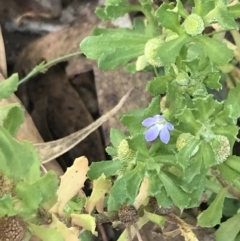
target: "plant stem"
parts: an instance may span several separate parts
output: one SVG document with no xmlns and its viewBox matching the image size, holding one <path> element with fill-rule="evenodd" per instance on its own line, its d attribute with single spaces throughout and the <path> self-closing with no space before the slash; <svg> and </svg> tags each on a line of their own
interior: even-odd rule
<svg viewBox="0 0 240 241">
<path fill-rule="evenodd" d="M 212 175 L 216 178 L 223 187 L 227 187 L 228 188 L 228 192 L 239 200 L 240 200 L 240 191 L 238 190 L 230 184 L 224 179 L 216 168 L 212 168 L 211 171 Z"/>
<path fill-rule="evenodd" d="M 48 68 L 49 67 L 53 65 L 68 59 L 75 56 L 82 54 L 82 52 L 80 51 L 78 52 L 77 52 L 62 56 L 46 63 L 45 64 L 41 64 L 37 66 L 31 71 L 22 79 L 19 81 L 18 85 L 20 85 L 35 75 L 40 72 L 42 72 Z"/>
</svg>

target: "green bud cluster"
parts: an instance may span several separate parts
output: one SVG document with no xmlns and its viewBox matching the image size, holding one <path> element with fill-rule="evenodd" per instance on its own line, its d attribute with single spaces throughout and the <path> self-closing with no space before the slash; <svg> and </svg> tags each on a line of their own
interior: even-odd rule
<svg viewBox="0 0 240 241">
<path fill-rule="evenodd" d="M 194 136 L 192 134 L 188 133 L 183 133 L 181 134 L 180 134 L 177 140 L 176 145 L 177 150 L 179 151 L 192 141 L 194 138 Z M 198 149 L 198 147 L 196 147 L 193 151 L 191 155 L 192 156 L 193 156 L 197 153 Z"/>
<path fill-rule="evenodd" d="M 2 173 L 0 173 L 0 198 L 2 198 L 5 194 L 9 194 L 12 195 L 14 190 L 15 185 L 13 180 L 9 179 Z"/>
<path fill-rule="evenodd" d="M 188 133 L 184 133 L 180 134 L 177 140 L 176 145 L 177 150 L 179 151 L 194 139 L 194 136 L 192 134 Z"/>
<path fill-rule="evenodd" d="M 201 34 L 204 29 L 204 24 L 203 20 L 199 15 L 195 14 L 190 14 L 186 19 L 183 24 L 183 27 L 187 34 L 192 35 L 190 36 L 195 36 Z"/>
<path fill-rule="evenodd" d="M 145 46 L 145 50 L 144 53 L 149 64 L 150 64 L 156 67 L 160 67 L 164 65 L 163 64 L 161 60 L 157 55 L 156 53 L 156 49 L 161 46 L 164 42 L 160 37 L 156 37 L 156 38 L 151 39 L 147 42 Z"/>
<path fill-rule="evenodd" d="M 118 147 L 118 159 L 119 157 L 120 161 L 125 162 L 129 162 L 134 160 L 136 156 L 136 152 L 130 148 L 127 140 L 125 139 L 121 141 Z"/>
<path fill-rule="evenodd" d="M 222 135 L 218 135 L 214 138 L 219 142 L 219 146 L 215 151 L 215 153 L 216 159 L 218 163 L 219 164 L 223 163 L 227 158 L 229 155 L 230 157 L 231 151 L 230 144 L 228 138 Z"/>
</svg>

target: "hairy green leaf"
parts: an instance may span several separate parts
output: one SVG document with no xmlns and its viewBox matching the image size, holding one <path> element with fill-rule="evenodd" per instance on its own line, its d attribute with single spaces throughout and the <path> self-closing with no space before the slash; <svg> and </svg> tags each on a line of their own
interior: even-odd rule
<svg viewBox="0 0 240 241">
<path fill-rule="evenodd" d="M 114 161 L 110 161 L 92 162 L 90 169 L 87 175 L 88 175 L 89 179 L 93 180 L 98 178 L 99 177 L 103 174 L 107 177 L 111 176 L 115 174 L 116 174 L 117 170 L 122 169 L 120 168 L 124 165 L 118 160 L 112 160 Z"/>
<path fill-rule="evenodd" d="M 227 193 L 227 188 L 222 188 L 218 194 L 217 195 L 215 199 L 206 210 L 201 213 L 198 217 L 198 225 L 200 225 L 202 227 L 212 227 L 220 223 L 221 222 L 223 206 L 226 193 Z"/>
<path fill-rule="evenodd" d="M 14 74 L 7 79 L 2 82 L 0 82 L 0 100 L 6 98 L 10 97 L 17 89 L 18 85 L 19 77 L 18 79 L 18 74 Z"/>
</svg>

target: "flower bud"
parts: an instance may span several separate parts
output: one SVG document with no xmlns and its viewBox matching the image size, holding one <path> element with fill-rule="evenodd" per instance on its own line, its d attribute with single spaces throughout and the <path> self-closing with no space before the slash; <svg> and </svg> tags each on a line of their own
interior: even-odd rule
<svg viewBox="0 0 240 241">
<path fill-rule="evenodd" d="M 127 140 L 125 139 L 121 141 L 118 147 L 118 159 L 119 157 L 120 161 L 125 162 L 129 162 L 135 159 L 136 155 L 136 152 L 130 148 Z"/>
<path fill-rule="evenodd" d="M 127 226 L 133 225 L 134 224 L 139 220 L 139 216 L 137 211 L 135 207 L 133 205 L 127 206 L 126 204 L 122 204 L 120 208 L 118 213 L 119 219 L 121 222 Z"/>
<path fill-rule="evenodd" d="M 222 135 L 218 135 L 214 138 L 219 142 L 219 144 L 218 148 L 214 150 L 216 158 L 216 160 L 218 163 L 219 164 L 223 163 L 231 153 L 230 154 L 231 149 L 230 147 L 230 143 L 227 137 L 226 137 Z"/>
<path fill-rule="evenodd" d="M 156 67 L 160 67 L 164 65 L 163 64 L 160 58 L 160 57 L 157 56 L 156 49 L 161 46 L 164 42 L 160 37 L 156 37 L 156 38 L 151 39 L 146 43 L 145 47 L 145 51 L 144 53 L 149 64 L 150 64 Z"/>
<path fill-rule="evenodd" d="M 187 34 L 192 35 L 190 36 L 195 36 L 201 34 L 204 29 L 204 24 L 203 20 L 199 15 L 195 14 L 190 14 L 186 19 L 183 24 L 183 27 Z"/>
<path fill-rule="evenodd" d="M 188 133 L 183 133 L 181 134 L 180 134 L 177 140 L 176 145 L 177 150 L 179 151 L 190 142 L 194 139 L 194 136 L 192 134 Z"/>
<path fill-rule="evenodd" d="M 194 139 L 194 136 L 192 134 L 188 133 L 183 133 L 181 134 L 180 134 L 177 140 L 176 145 L 177 150 L 179 151 L 183 148 Z M 199 148 L 197 146 L 193 151 L 191 155 L 192 156 L 194 156 L 197 152 Z"/>
<path fill-rule="evenodd" d="M 0 198 L 2 198 L 5 194 L 9 194 L 12 195 L 14 190 L 15 184 L 13 180 L 7 178 L 6 175 L 0 172 Z"/>
</svg>

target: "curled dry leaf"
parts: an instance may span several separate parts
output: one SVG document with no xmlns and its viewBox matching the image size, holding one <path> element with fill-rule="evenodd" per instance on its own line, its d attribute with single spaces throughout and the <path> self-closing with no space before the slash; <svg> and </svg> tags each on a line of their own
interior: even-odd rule
<svg viewBox="0 0 240 241">
<path fill-rule="evenodd" d="M 126 101 L 132 90 L 129 90 L 122 98 L 116 106 L 87 127 L 68 136 L 55 141 L 54 141 L 43 143 L 34 144 L 35 148 L 38 150 L 40 158 L 42 161 L 42 163 L 46 163 L 66 152 L 75 146 L 80 142 L 83 140 L 105 122 L 111 118 L 112 116 L 116 114 Z"/>
<path fill-rule="evenodd" d="M 168 215 L 170 216 L 168 217 L 172 217 L 170 218 L 175 222 L 176 222 L 179 227 L 181 233 L 185 240 L 186 241 L 199 241 L 198 239 L 191 229 L 191 227 L 180 218 L 172 213 Z"/>
<path fill-rule="evenodd" d="M 93 210 L 96 205 L 98 208 L 98 212 L 103 213 L 103 203 L 104 197 L 107 191 L 110 189 L 111 185 L 111 181 L 106 179 L 105 175 L 103 173 L 98 179 L 93 181 L 93 190 L 90 197 L 87 202 L 85 207 L 87 212 L 90 214 Z"/>
<path fill-rule="evenodd" d="M 60 232 L 64 238 L 65 241 L 79 241 L 78 236 L 80 232 L 81 231 L 77 232 L 75 231 L 77 230 L 72 230 L 67 227 L 66 226 L 66 225 L 59 221 L 57 217 L 53 214 L 52 215 L 52 223 L 48 226 L 51 228 L 53 228 Z"/>
<path fill-rule="evenodd" d="M 52 208 L 50 211 L 54 213 L 59 213 L 57 214 L 63 215 L 63 209 L 64 207 L 71 198 L 78 193 L 80 189 L 84 186 L 84 183 L 87 178 L 86 175 L 89 169 L 88 165 L 88 161 L 86 157 L 82 157 L 75 159 L 75 160 L 72 166 L 68 168 L 64 175 L 61 178 L 60 186 L 57 193 L 58 197 L 58 201 L 57 202 Z"/>
<path fill-rule="evenodd" d="M 145 177 L 140 187 L 139 192 L 135 200 L 133 206 L 137 209 L 142 205 L 147 198 L 148 196 L 148 195 L 149 179 Z"/>
</svg>

